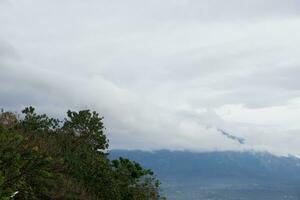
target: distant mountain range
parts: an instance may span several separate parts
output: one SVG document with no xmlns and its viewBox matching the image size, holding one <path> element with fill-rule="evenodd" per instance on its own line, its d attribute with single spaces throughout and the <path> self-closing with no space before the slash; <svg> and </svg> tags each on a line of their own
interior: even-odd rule
<svg viewBox="0 0 300 200">
<path fill-rule="evenodd" d="M 155 172 L 162 183 L 163 192 L 169 199 L 173 200 L 281 200 L 286 199 L 293 200 L 300 199 L 300 159 L 293 157 L 279 157 L 268 153 L 248 152 L 204 152 L 200 153 L 185 151 L 173 151 L 163 150 L 151 152 L 141 151 L 113 150 L 109 152 L 111 158 L 126 157 L 141 163 L 145 167 L 150 168 Z"/>
</svg>

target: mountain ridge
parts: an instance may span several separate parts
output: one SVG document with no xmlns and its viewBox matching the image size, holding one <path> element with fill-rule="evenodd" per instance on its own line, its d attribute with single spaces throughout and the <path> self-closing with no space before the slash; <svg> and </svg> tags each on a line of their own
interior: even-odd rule
<svg viewBox="0 0 300 200">
<path fill-rule="evenodd" d="M 199 199 L 224 199 L 266 200 L 270 199 L 275 200 L 283 199 L 287 196 L 292 200 L 300 198 L 298 191 L 300 187 L 300 159 L 292 155 L 286 156 L 277 156 L 268 152 L 248 151 L 234 151 L 202 152 L 160 150 L 154 151 L 130 150 L 113 150 L 109 152 L 112 159 L 121 156 L 127 157 L 140 163 L 147 168 L 151 168 L 162 182 L 163 188 L 169 199 L 190 199 L 194 200 Z M 227 197 L 223 197 L 226 193 Z"/>
</svg>

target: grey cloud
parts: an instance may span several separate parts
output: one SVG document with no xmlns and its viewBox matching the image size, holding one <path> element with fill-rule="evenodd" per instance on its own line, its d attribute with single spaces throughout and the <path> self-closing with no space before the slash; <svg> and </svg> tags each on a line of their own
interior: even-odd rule
<svg viewBox="0 0 300 200">
<path fill-rule="evenodd" d="M 0 41 L 0 58 L 1 60 L 8 59 L 17 59 L 18 57 L 18 55 L 16 51 L 13 47 L 13 46 L 8 43 L 8 42 L 1 40 Z"/>
<path fill-rule="evenodd" d="M 157 149 L 161 148 L 203 150 L 241 150 L 253 148 L 280 153 L 300 153 L 300 150 L 290 138 L 295 137 L 298 142 L 297 130 L 292 131 L 284 124 L 279 124 L 282 128 L 252 123 L 241 123 L 224 120 L 224 116 L 215 112 L 222 106 L 233 105 L 259 112 L 259 108 L 270 108 L 278 105 L 288 107 L 290 102 L 299 96 L 300 85 L 298 78 L 300 61 L 298 57 L 299 53 L 299 2 L 292 0 L 285 1 L 273 0 L 262 1 L 254 0 L 205 1 L 201 0 L 133 1 L 50 1 L 43 2 L 33 1 L 11 1 L 10 6 L 0 7 L 0 22 L 2 26 L 0 33 L 0 106 L 14 110 L 32 104 L 44 112 L 61 115 L 67 109 L 77 109 L 90 108 L 99 111 L 104 117 L 112 148 L 136 148 Z M 240 145 L 218 133 L 217 129 L 223 129 L 247 140 L 247 145 Z M 276 138 L 269 139 L 274 131 Z"/>
</svg>

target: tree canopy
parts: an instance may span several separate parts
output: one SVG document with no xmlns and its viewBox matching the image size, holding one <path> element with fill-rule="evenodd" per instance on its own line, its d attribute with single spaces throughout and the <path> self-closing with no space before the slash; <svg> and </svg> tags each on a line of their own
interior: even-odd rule
<svg viewBox="0 0 300 200">
<path fill-rule="evenodd" d="M 160 184 L 153 173 L 150 169 L 144 169 L 140 164 L 125 158 L 121 158 L 114 160 L 109 160 L 107 151 L 109 142 L 104 132 L 103 118 L 96 112 L 91 112 L 90 110 L 74 111 L 68 111 L 67 116 L 64 120 L 60 120 L 48 117 L 46 114 L 36 114 L 34 107 L 27 107 L 22 112 L 23 116 L 20 117 L 13 113 L 1 111 L 0 116 L 0 200 L 16 199 L 17 200 L 56 200 L 153 200 L 166 199 L 160 196 L 159 188 Z"/>
</svg>

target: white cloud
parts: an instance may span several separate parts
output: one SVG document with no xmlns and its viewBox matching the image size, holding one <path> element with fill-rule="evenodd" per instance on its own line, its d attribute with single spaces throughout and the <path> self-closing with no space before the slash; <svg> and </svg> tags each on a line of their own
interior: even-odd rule
<svg viewBox="0 0 300 200">
<path fill-rule="evenodd" d="M 298 36 L 300 29 L 299 2 L 294 0 L 240 1 L 235 0 L 223 1 L 188 0 L 182 1 L 173 0 L 161 1 L 75 1 L 11 1 L 0 5 L 0 95 L 0 106 L 10 109 L 19 109 L 23 106 L 33 104 L 43 111 L 51 113 L 61 113 L 67 109 L 77 109 L 88 108 L 95 109 L 104 115 L 112 148 L 135 148 L 156 149 L 161 148 L 203 150 L 240 150 L 252 148 L 280 153 L 289 153 L 300 154 L 300 148 L 296 145 L 300 138 L 298 121 L 300 113 L 299 91 L 300 83 L 298 76 L 300 72 L 300 40 Z M 216 128 L 222 128 L 234 135 L 245 138 L 247 144 L 241 145 L 219 133 Z"/>
</svg>

